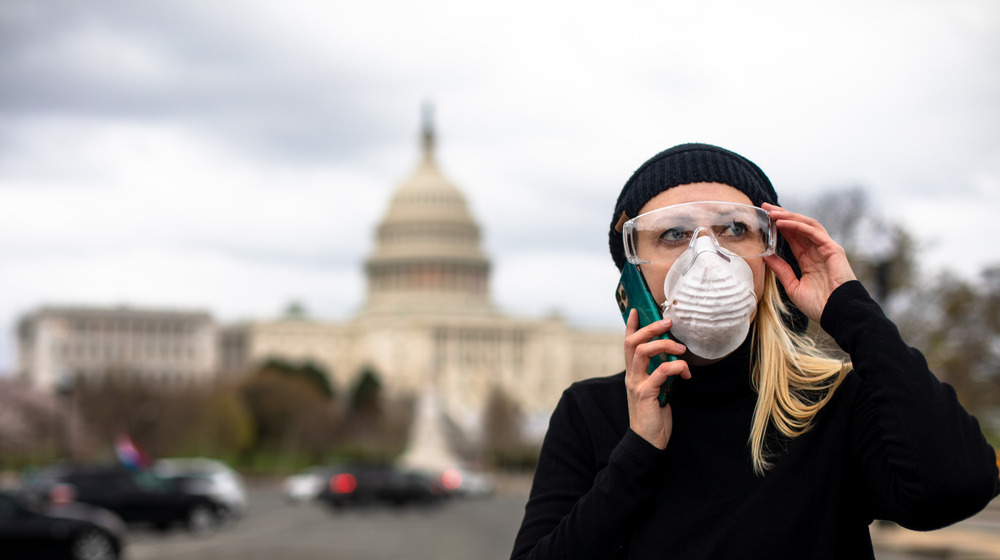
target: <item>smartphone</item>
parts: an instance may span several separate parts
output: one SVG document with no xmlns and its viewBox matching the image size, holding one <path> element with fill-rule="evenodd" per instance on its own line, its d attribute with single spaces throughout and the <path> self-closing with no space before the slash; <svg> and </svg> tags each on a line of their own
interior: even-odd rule
<svg viewBox="0 0 1000 560">
<path fill-rule="evenodd" d="M 623 318 L 627 324 L 630 311 L 633 307 L 637 310 L 639 321 L 639 329 L 662 319 L 662 314 L 659 307 L 654 300 L 643 275 L 636 264 L 626 262 L 616 292 L 616 299 Z M 647 374 L 651 373 L 660 365 L 666 361 L 676 360 L 677 356 L 668 354 L 662 354 L 651 357 L 647 369 Z M 660 389 L 658 400 L 661 407 L 666 405 L 673 377 L 668 377 Z M 669 339 L 668 332 L 653 339 Z"/>
</svg>

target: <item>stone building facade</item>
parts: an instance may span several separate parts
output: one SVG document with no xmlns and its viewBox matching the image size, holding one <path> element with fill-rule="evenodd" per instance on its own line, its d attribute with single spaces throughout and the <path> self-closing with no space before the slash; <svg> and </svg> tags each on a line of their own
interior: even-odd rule
<svg viewBox="0 0 1000 560">
<path fill-rule="evenodd" d="M 215 323 L 208 312 L 136 309 L 127 307 L 111 308 L 68 307 L 47 306 L 22 316 L 17 327 L 19 377 L 44 390 L 52 390 L 79 377 L 90 378 L 111 374 L 134 375 L 165 385 L 208 381 L 214 378 L 217 364 L 217 336 Z"/>
<path fill-rule="evenodd" d="M 375 231 L 375 248 L 364 264 L 367 283 L 366 300 L 354 318 L 338 323 L 297 316 L 218 326 L 208 313 L 140 310 L 125 308 L 44 308 L 23 317 L 18 328 L 20 376 L 43 388 L 54 389 L 61 378 L 121 371 L 166 384 L 238 375 L 271 358 L 298 363 L 310 361 L 327 371 L 334 385 L 345 392 L 365 369 L 376 372 L 388 397 L 420 396 L 431 390 L 441 410 L 460 426 L 475 433 L 490 394 L 498 388 L 514 399 L 537 429 L 541 430 L 562 391 L 575 380 L 614 373 L 622 368 L 622 331 L 578 330 L 560 318 L 530 319 L 507 316 L 490 299 L 490 261 L 483 251 L 482 234 L 462 192 L 441 173 L 435 160 L 434 130 L 425 121 L 420 162 L 414 172 L 398 187 Z"/>
<path fill-rule="evenodd" d="M 420 161 L 415 171 L 398 187 L 375 231 L 375 248 L 365 263 L 367 290 L 365 303 L 353 319 L 337 324 L 299 319 L 256 322 L 244 326 L 248 364 L 276 357 L 292 361 L 311 360 L 328 371 L 337 387 L 349 388 L 364 368 L 375 370 L 390 396 L 419 395 L 432 386 L 439 406 L 460 426 L 475 431 L 491 392 L 497 387 L 517 401 L 530 420 L 543 424 L 565 388 L 575 380 L 614 373 L 622 368 L 622 331 L 579 330 L 557 317 L 538 320 L 508 316 L 497 309 L 490 297 L 490 261 L 483 251 L 481 229 L 470 211 L 463 193 L 441 173 L 435 160 L 434 130 L 425 122 Z"/>
</svg>

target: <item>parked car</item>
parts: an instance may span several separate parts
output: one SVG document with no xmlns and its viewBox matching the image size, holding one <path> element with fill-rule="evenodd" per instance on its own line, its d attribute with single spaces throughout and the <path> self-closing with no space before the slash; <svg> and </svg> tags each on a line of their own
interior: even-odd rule
<svg viewBox="0 0 1000 560">
<path fill-rule="evenodd" d="M 466 468 L 457 467 L 448 469 L 440 473 L 441 485 L 453 495 L 467 497 L 485 497 L 494 494 L 495 486 L 493 476 L 486 472 Z"/>
<path fill-rule="evenodd" d="M 105 466 L 82 466 L 73 465 L 52 468 L 46 471 L 34 483 L 35 487 L 46 493 L 56 484 L 68 484 L 74 489 L 77 501 L 113 511 L 129 524 L 149 524 L 164 530 L 176 525 L 182 525 L 193 534 L 205 534 L 214 531 L 219 525 L 224 515 L 224 507 L 211 497 L 182 491 L 175 482 L 148 471 L 133 471 L 117 465 Z"/>
<path fill-rule="evenodd" d="M 121 519 L 106 510 L 75 503 L 62 504 L 38 509 L 14 492 L 4 491 L 0 493 L 0 551 L 4 560 L 68 559 L 77 560 L 114 560 L 120 557 L 124 541 L 125 527 Z"/>
<path fill-rule="evenodd" d="M 435 504 L 448 496 L 448 492 L 440 483 L 439 479 L 421 472 L 403 469 L 388 465 L 352 465 L 337 469 L 332 473 L 326 486 L 318 495 L 318 499 L 332 508 L 367 505 L 384 504 L 399 506 L 415 504 Z"/>
<path fill-rule="evenodd" d="M 289 502 L 296 503 L 309 502 L 315 500 L 326 487 L 336 469 L 328 466 L 316 466 L 290 476 L 285 479 L 283 483 L 284 496 Z"/>
<path fill-rule="evenodd" d="M 223 521 L 232 521 L 243 516 L 248 505 L 246 487 L 240 474 L 223 462 L 208 458 L 199 457 L 195 458 L 173 458 L 157 460 L 153 467 L 153 472 L 165 479 L 173 481 L 182 492 L 207 496 L 222 506 L 220 513 Z"/>
</svg>

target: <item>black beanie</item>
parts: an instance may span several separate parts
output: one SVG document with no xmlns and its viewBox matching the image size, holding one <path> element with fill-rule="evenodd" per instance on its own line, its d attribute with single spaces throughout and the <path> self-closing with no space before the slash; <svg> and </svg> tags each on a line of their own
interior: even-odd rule
<svg viewBox="0 0 1000 560">
<path fill-rule="evenodd" d="M 626 220 L 636 217 L 640 209 L 657 194 L 675 186 L 704 182 L 722 183 L 734 187 L 748 196 L 754 206 L 760 207 L 763 202 L 778 205 L 778 197 L 770 181 L 759 167 L 741 155 L 713 145 L 692 143 L 675 146 L 663 151 L 649 159 L 636 170 L 624 186 L 618 198 L 610 225 L 609 244 L 612 258 L 620 271 L 626 263 L 621 228 L 621 224 Z M 808 320 L 791 304 L 779 283 L 782 297 L 793 312 L 788 325 L 798 332 L 804 332 Z M 798 264 L 780 233 L 777 242 L 776 252 L 790 264 L 797 276 L 801 275 Z"/>
</svg>

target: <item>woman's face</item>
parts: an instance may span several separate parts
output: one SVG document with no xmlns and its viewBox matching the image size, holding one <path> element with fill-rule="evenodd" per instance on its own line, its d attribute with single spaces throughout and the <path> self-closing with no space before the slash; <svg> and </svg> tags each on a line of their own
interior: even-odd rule
<svg viewBox="0 0 1000 560">
<path fill-rule="evenodd" d="M 660 193 L 651 199 L 640 209 L 639 214 L 681 203 L 704 201 L 715 201 L 732 202 L 752 205 L 751 200 L 744 193 L 733 187 L 720 183 L 691 183 L 670 188 Z M 674 261 L 639 265 L 641 270 L 657 303 L 662 305 L 665 300 L 663 281 Z M 753 274 L 755 295 L 758 301 L 762 298 L 766 266 L 761 257 L 745 259 Z"/>
</svg>

